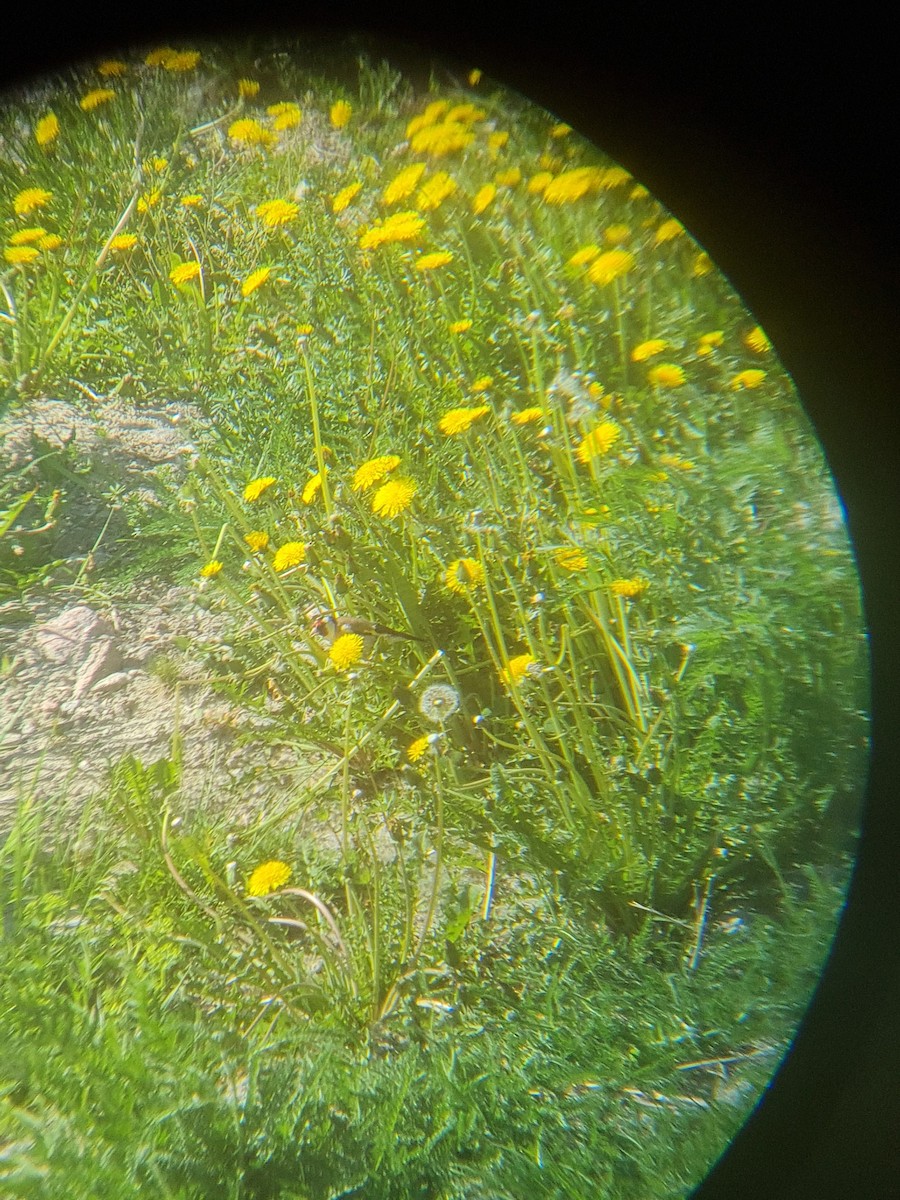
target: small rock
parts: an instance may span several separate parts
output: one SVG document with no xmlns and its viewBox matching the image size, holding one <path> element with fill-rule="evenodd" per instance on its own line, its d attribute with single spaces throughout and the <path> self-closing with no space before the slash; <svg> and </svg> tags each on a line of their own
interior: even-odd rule
<svg viewBox="0 0 900 1200">
<path fill-rule="evenodd" d="M 36 633 L 37 646 L 45 660 L 49 662 L 80 665 L 89 654 L 91 646 L 100 637 L 109 638 L 113 631 L 108 622 L 88 606 L 78 605 L 66 609 L 57 617 L 41 626 Z"/>
<path fill-rule="evenodd" d="M 73 693 L 73 699 L 77 701 L 100 680 L 105 677 L 121 671 L 122 659 L 111 638 L 105 637 L 95 643 L 78 675 Z"/>
<path fill-rule="evenodd" d="M 130 672 L 118 671 L 105 676 L 97 680 L 90 689 L 93 694 L 102 695 L 114 692 L 126 686 L 130 680 Z"/>
</svg>

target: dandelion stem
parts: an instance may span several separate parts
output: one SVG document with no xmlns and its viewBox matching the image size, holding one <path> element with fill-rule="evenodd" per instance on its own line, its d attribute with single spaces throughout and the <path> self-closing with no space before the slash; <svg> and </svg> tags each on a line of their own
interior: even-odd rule
<svg viewBox="0 0 900 1200">
<path fill-rule="evenodd" d="M 488 853 L 486 868 L 486 876 L 485 893 L 482 914 L 482 918 L 485 922 L 490 918 L 495 877 L 496 867 L 496 855 L 492 848 Z"/>
<path fill-rule="evenodd" d="M 300 352 L 304 365 L 312 421 L 315 453 L 317 468 L 321 482 L 322 494 L 326 517 L 330 519 L 332 511 L 330 488 L 325 467 L 324 450 L 321 435 L 319 413 L 315 387 L 309 358 L 305 349 L 301 348 Z"/>
</svg>

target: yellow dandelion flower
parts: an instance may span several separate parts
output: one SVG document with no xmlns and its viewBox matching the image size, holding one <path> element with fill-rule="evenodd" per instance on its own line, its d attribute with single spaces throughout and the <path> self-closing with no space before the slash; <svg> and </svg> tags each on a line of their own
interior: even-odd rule
<svg viewBox="0 0 900 1200">
<path fill-rule="evenodd" d="M 588 562 L 587 557 L 581 549 L 576 547 L 567 547 L 557 550 L 554 556 L 556 562 L 562 569 L 572 572 L 577 572 L 586 569 Z"/>
<path fill-rule="evenodd" d="M 532 406 L 511 415 L 511 421 L 518 426 L 522 426 L 539 421 L 544 417 L 543 409 L 539 406 Z"/>
<path fill-rule="evenodd" d="M 425 224 L 425 220 L 418 212 L 407 211 L 394 214 L 381 222 L 377 222 L 370 230 L 362 230 L 359 241 L 359 247 L 364 250 L 375 248 L 388 243 L 413 240 L 419 236 Z"/>
<path fill-rule="evenodd" d="M 182 51 L 180 52 L 172 52 L 161 65 L 167 70 L 174 72 L 186 72 L 194 69 L 200 61 L 201 56 L 199 52 L 195 51 Z"/>
<path fill-rule="evenodd" d="M 624 598 L 637 598 L 646 591 L 649 586 L 649 581 L 641 578 L 631 578 L 629 579 L 618 579 L 613 581 L 607 585 L 612 594 Z"/>
<path fill-rule="evenodd" d="M 701 252 L 695 259 L 692 270 L 692 275 L 696 277 L 702 277 L 710 274 L 713 268 L 712 262 L 709 256 L 706 252 Z"/>
<path fill-rule="evenodd" d="M 243 99 L 252 99 L 259 93 L 260 87 L 259 82 L 248 78 L 242 78 L 238 80 L 238 94 Z"/>
<path fill-rule="evenodd" d="M 652 339 L 641 343 L 632 350 L 631 355 L 631 360 L 635 362 L 642 362 L 658 354 L 667 347 L 667 343 L 661 339 Z"/>
<path fill-rule="evenodd" d="M 292 874 L 291 866 L 281 861 L 273 860 L 262 864 L 253 871 L 247 883 L 246 891 L 249 896 L 262 897 L 282 888 L 289 880 Z"/>
<path fill-rule="evenodd" d="M 124 75 L 127 69 L 127 64 L 120 60 L 105 60 L 97 66 L 97 72 L 101 77 L 108 78 L 115 78 Z"/>
<path fill-rule="evenodd" d="M 272 567 L 277 573 L 301 564 L 305 559 L 306 553 L 304 544 L 300 542 L 287 542 L 276 551 L 272 561 Z"/>
<path fill-rule="evenodd" d="M 12 265 L 26 265 L 35 261 L 39 256 L 39 250 L 33 246 L 7 246 L 4 250 L 4 257 L 6 261 Z"/>
<path fill-rule="evenodd" d="M 352 115 L 352 108 L 350 104 L 343 100 L 338 100 L 331 106 L 330 113 L 330 120 L 333 127 L 339 129 L 347 125 Z"/>
<path fill-rule="evenodd" d="M 482 77 L 482 70 L 475 68 L 469 72 L 467 79 L 470 86 L 475 87 L 480 81 Z"/>
<path fill-rule="evenodd" d="M 302 112 L 297 104 L 293 102 L 281 102 L 267 107 L 267 113 L 273 120 L 273 129 L 280 132 L 298 126 L 302 119 Z"/>
<path fill-rule="evenodd" d="M 700 336 L 698 344 L 700 348 L 705 350 L 722 346 L 724 342 L 724 331 L 720 330 L 716 330 L 704 334 Z"/>
<path fill-rule="evenodd" d="M 297 326 L 296 332 L 301 338 L 305 338 L 313 332 L 314 325 L 310 324 L 301 324 Z"/>
<path fill-rule="evenodd" d="M 64 245 L 62 237 L 55 233 L 51 233 L 41 237 L 37 243 L 39 250 L 46 252 L 54 250 Z"/>
<path fill-rule="evenodd" d="M 34 130 L 36 142 L 39 146 L 44 147 L 50 144 L 57 138 L 59 131 L 59 123 L 58 119 L 54 113 L 50 112 L 38 121 Z"/>
<path fill-rule="evenodd" d="M 253 502 L 259 499 L 263 493 L 276 483 L 276 477 L 260 477 L 249 482 L 246 486 L 243 492 L 243 497 L 246 501 Z"/>
<path fill-rule="evenodd" d="M 446 114 L 444 120 L 449 123 L 460 122 L 467 124 L 472 124 L 484 120 L 486 115 L 485 111 L 470 102 L 454 105 Z"/>
<path fill-rule="evenodd" d="M 390 518 L 398 515 L 408 508 L 417 490 L 416 484 L 409 479 L 399 478 L 381 485 L 375 493 L 372 500 L 372 511 L 380 516 Z"/>
<path fill-rule="evenodd" d="M 479 189 L 474 198 L 472 205 L 473 211 L 477 216 L 484 212 L 494 199 L 497 193 L 497 189 L 495 185 L 491 184 L 487 184 Z"/>
<path fill-rule="evenodd" d="M 407 749 L 406 753 L 409 761 L 416 762 L 420 760 L 428 750 L 431 744 L 431 735 L 425 735 L 418 738 L 411 743 Z"/>
<path fill-rule="evenodd" d="M 189 194 L 181 198 L 179 202 L 182 207 L 189 208 L 195 208 L 201 206 L 203 202 L 203 197 L 199 194 Z"/>
<path fill-rule="evenodd" d="M 383 190 L 381 199 L 384 204 L 392 204 L 408 197 L 413 193 L 426 169 L 426 163 L 422 162 L 412 164 L 400 171 Z"/>
<path fill-rule="evenodd" d="M 173 56 L 177 53 L 172 47 L 162 47 L 148 53 L 145 59 L 145 65 L 153 67 L 161 67 Z"/>
<path fill-rule="evenodd" d="M 509 659 L 505 668 L 501 670 L 500 675 L 502 682 L 509 687 L 514 687 L 521 683 L 531 672 L 536 663 L 534 657 L 529 654 L 522 654 Z"/>
<path fill-rule="evenodd" d="M 586 464 L 603 455 L 607 454 L 620 435 L 619 425 L 612 421 L 604 421 L 587 434 L 581 441 L 576 451 L 576 455 L 580 462 Z"/>
<path fill-rule="evenodd" d="M 771 350 L 771 343 L 767 335 L 760 326 L 756 326 L 746 334 L 743 340 L 746 346 L 756 353 L 761 354 L 765 353 Z"/>
<path fill-rule="evenodd" d="M 487 140 L 489 150 L 495 153 L 507 145 L 509 141 L 509 131 L 497 131 L 490 134 Z"/>
<path fill-rule="evenodd" d="M 364 463 L 355 472 L 352 483 L 352 490 L 356 492 L 365 490 L 381 480 L 388 474 L 399 466 L 401 459 L 396 454 L 374 458 Z"/>
<path fill-rule="evenodd" d="M 132 249 L 137 245 L 138 239 L 134 234 L 118 234 L 110 241 L 110 250 L 114 252 L 125 252 Z"/>
<path fill-rule="evenodd" d="M 463 558 L 452 561 L 444 573 L 444 584 L 449 591 L 458 594 L 466 594 L 470 589 L 484 584 L 485 574 L 480 562 L 471 558 Z"/>
<path fill-rule="evenodd" d="M 749 369 L 742 371 L 732 378 L 729 385 L 732 390 L 745 389 L 754 389 L 760 386 L 766 378 L 766 371 L 759 369 Z"/>
<path fill-rule="evenodd" d="M 252 118 L 242 118 L 232 123 L 228 129 L 228 137 L 235 145 L 248 147 L 262 146 L 266 148 L 271 148 L 277 144 L 278 138 L 274 132 L 266 128 L 258 121 Z"/>
<path fill-rule="evenodd" d="M 137 203 L 137 211 L 141 214 L 145 214 L 152 208 L 157 206 L 161 200 L 162 194 L 160 189 L 153 189 L 151 192 L 141 197 Z"/>
<path fill-rule="evenodd" d="M 643 185 L 637 185 L 630 191 L 630 199 L 635 200 L 640 200 L 649 196 L 649 190 Z"/>
<path fill-rule="evenodd" d="M 601 173 L 598 168 L 582 167 L 563 172 L 551 181 L 543 191 L 542 195 L 545 202 L 557 205 L 572 203 L 582 198 L 599 187 L 601 182 Z"/>
<path fill-rule="evenodd" d="M 469 319 L 462 319 L 450 323 L 448 327 L 449 331 L 453 334 L 461 334 L 467 332 L 472 328 L 473 322 Z"/>
<path fill-rule="evenodd" d="M 662 223 L 655 232 L 654 237 L 655 244 L 659 245 L 672 240 L 676 237 L 684 232 L 684 227 L 678 220 L 671 218 Z"/>
<path fill-rule="evenodd" d="M 252 553 L 259 553 L 263 551 L 268 547 L 270 539 L 268 533 L 264 531 L 252 531 L 245 535 L 243 539 Z"/>
<path fill-rule="evenodd" d="M 211 560 L 199 572 L 202 577 L 207 578 L 215 577 L 223 568 L 223 563 L 218 560 Z"/>
<path fill-rule="evenodd" d="M 417 154 L 425 154 L 430 157 L 437 158 L 463 150 L 474 141 L 474 134 L 463 122 L 446 122 L 421 129 L 412 136 L 410 143 L 412 151 Z"/>
<path fill-rule="evenodd" d="M 47 231 L 42 227 L 33 227 L 16 232 L 9 239 L 9 246 L 29 245 L 38 242 L 41 238 L 45 236 Z"/>
<path fill-rule="evenodd" d="M 577 268 L 585 265 L 596 259 L 600 252 L 600 248 L 595 244 L 589 244 L 582 247 L 571 256 L 567 261 L 567 266 Z"/>
<path fill-rule="evenodd" d="M 453 254 L 447 251 L 438 251 L 422 255 L 415 260 L 414 266 L 416 271 L 423 272 L 432 270 L 448 264 L 453 260 Z"/>
<path fill-rule="evenodd" d="M 363 638 L 359 635 L 351 633 L 339 635 L 331 646 L 328 657 L 332 664 L 339 670 L 345 670 L 359 662 L 362 657 L 364 646 Z"/>
<path fill-rule="evenodd" d="M 550 172 L 554 174 L 561 169 L 562 163 L 558 157 L 545 153 L 540 156 L 539 161 L 539 165 L 543 171 Z"/>
<path fill-rule="evenodd" d="M 268 228 L 277 228 L 285 225 L 297 217 L 300 207 L 295 203 L 279 199 L 259 203 L 255 210 L 256 214 Z"/>
<path fill-rule="evenodd" d="M 406 136 L 410 137 L 419 130 L 433 124 L 446 113 L 450 103 L 445 100 L 437 100 L 429 104 L 421 114 L 411 119 L 406 128 Z"/>
<path fill-rule="evenodd" d="M 245 298 L 264 284 L 268 279 L 271 273 L 271 267 L 260 267 L 253 271 L 243 282 L 241 286 L 241 294 Z"/>
<path fill-rule="evenodd" d="M 627 171 L 620 167 L 611 167 L 603 171 L 599 172 L 599 186 L 604 189 L 612 189 L 622 186 L 630 180 L 631 176 Z"/>
<path fill-rule="evenodd" d="M 92 111 L 97 108 L 109 102 L 115 98 L 116 94 L 114 90 L 106 88 L 94 89 L 86 94 L 79 102 L 79 107 L 86 112 Z"/>
<path fill-rule="evenodd" d="M 169 275 L 170 281 L 178 287 L 198 279 L 201 274 L 201 270 L 200 265 L 196 262 L 190 262 L 188 263 L 182 263 L 178 265 L 170 271 Z"/>
<path fill-rule="evenodd" d="M 685 459 L 682 456 L 675 454 L 664 453 L 659 455 L 658 461 L 662 466 L 684 471 L 690 471 L 695 469 L 695 465 L 692 461 Z"/>
<path fill-rule="evenodd" d="M 652 386 L 674 388 L 684 384 L 686 377 L 682 366 L 667 363 L 656 366 L 650 369 L 648 373 L 648 380 Z"/>
<path fill-rule="evenodd" d="M 441 171 L 436 173 L 421 186 L 416 197 L 416 205 L 419 210 L 428 211 L 435 209 L 457 189 L 456 181 L 446 172 Z"/>
<path fill-rule="evenodd" d="M 534 194 L 542 194 L 553 179 L 552 173 L 548 171 L 540 171 L 529 179 L 527 186 L 528 192 Z"/>
<path fill-rule="evenodd" d="M 459 408 L 449 411 L 439 420 L 438 425 L 441 432 L 449 436 L 468 431 L 474 422 L 491 410 L 488 405 L 476 407 Z"/>
<path fill-rule="evenodd" d="M 302 502 L 305 504 L 311 504 L 322 488 L 323 484 L 324 475 L 328 470 L 327 466 L 323 472 L 317 472 L 306 482 L 301 495 Z"/>
<path fill-rule="evenodd" d="M 515 166 L 495 174 L 495 183 L 499 186 L 511 188 L 516 187 L 521 181 L 522 177 L 522 173 L 519 167 Z"/>
<path fill-rule="evenodd" d="M 550 138 L 559 139 L 565 137 L 572 131 L 572 127 L 565 123 L 558 123 L 550 129 Z"/>
<path fill-rule="evenodd" d="M 625 224 L 615 224 L 608 227 L 604 232 L 604 238 L 607 243 L 614 245 L 618 245 L 627 240 L 631 234 L 631 230 L 629 226 Z"/>
<path fill-rule="evenodd" d="M 355 198 L 362 189 L 362 182 L 354 182 L 341 189 L 334 197 L 332 201 L 332 211 L 335 215 L 345 210 Z"/>
<path fill-rule="evenodd" d="M 486 392 L 492 387 L 494 382 L 493 377 L 489 376 L 481 376 L 471 384 L 470 391 L 475 394 Z"/>
<path fill-rule="evenodd" d="M 52 198 L 52 193 L 43 189 L 34 187 L 22 190 L 13 198 L 13 210 L 18 215 L 26 215 L 35 209 L 46 206 Z"/>
<path fill-rule="evenodd" d="M 588 270 L 588 278 L 593 282 L 600 285 L 605 285 L 631 270 L 635 264 L 634 256 L 627 251 L 619 249 L 613 249 L 602 254 L 593 260 Z"/>
</svg>

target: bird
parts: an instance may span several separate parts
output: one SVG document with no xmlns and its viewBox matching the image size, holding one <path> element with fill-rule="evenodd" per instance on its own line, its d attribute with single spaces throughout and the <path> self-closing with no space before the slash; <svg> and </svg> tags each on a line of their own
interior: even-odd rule
<svg viewBox="0 0 900 1200">
<path fill-rule="evenodd" d="M 370 644 L 377 637 L 418 641 L 424 640 L 412 634 L 397 630 L 361 617 L 338 614 L 313 606 L 307 610 L 313 633 L 331 645 L 342 635 L 353 634 L 360 636 Z"/>
</svg>

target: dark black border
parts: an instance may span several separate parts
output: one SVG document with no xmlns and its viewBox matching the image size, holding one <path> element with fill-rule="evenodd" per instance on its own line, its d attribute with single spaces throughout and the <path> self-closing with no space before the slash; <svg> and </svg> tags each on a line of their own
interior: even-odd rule
<svg viewBox="0 0 900 1200">
<path fill-rule="evenodd" d="M 705 247 L 770 333 L 820 435 L 847 511 L 863 584 L 873 663 L 873 758 L 861 850 L 847 911 L 827 970 L 791 1055 L 748 1125 L 697 1193 L 698 1200 L 829 1200 L 881 1200 L 900 1195 L 898 996 L 900 992 L 897 790 L 900 725 L 897 720 L 900 475 L 896 411 L 900 402 L 900 207 L 895 186 L 899 111 L 896 62 L 888 19 L 858 5 L 830 18 L 821 6 L 787 7 L 783 15 L 765 7 L 626 4 L 618 12 L 605 5 L 588 18 L 571 4 L 501 10 L 495 5 L 442 5 L 437 13 L 343 3 L 329 25 L 340 33 L 350 26 L 420 46 L 423 53 L 477 66 L 551 110 L 619 160 L 677 215 Z M 110 5 L 82 4 L 51 14 L 19 10 L 4 18 L 0 82 L 7 83 L 122 44 L 253 33 L 252 20 L 229 24 L 210 4 L 131 14 Z M 271 5 L 267 25 L 292 19 Z"/>
</svg>

